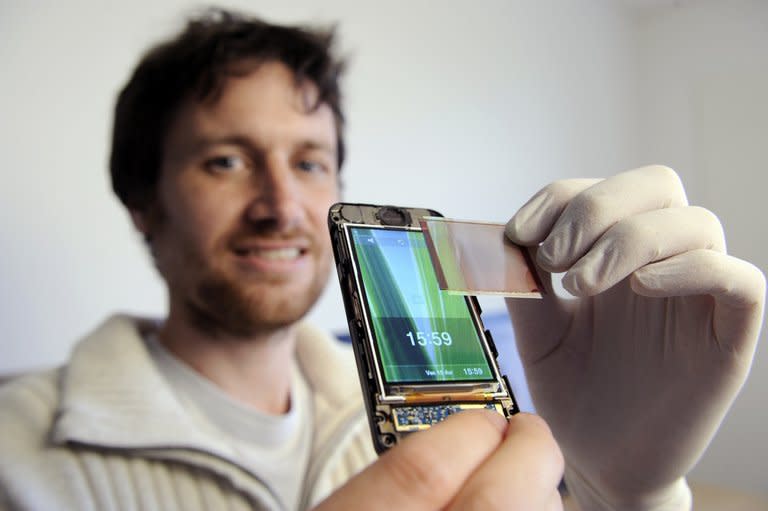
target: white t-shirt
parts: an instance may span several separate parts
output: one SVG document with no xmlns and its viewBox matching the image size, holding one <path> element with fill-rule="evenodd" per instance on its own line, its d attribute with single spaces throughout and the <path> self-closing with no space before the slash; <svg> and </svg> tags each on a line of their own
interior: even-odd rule
<svg viewBox="0 0 768 511">
<path fill-rule="evenodd" d="M 179 400 L 201 427 L 216 434 L 229 444 L 237 454 L 241 464 L 262 481 L 273 493 L 286 510 L 295 510 L 299 506 L 311 448 L 312 426 L 312 404 L 308 386 L 296 362 L 291 367 L 291 382 L 290 409 L 286 414 L 277 416 L 263 413 L 235 400 L 214 384 L 177 358 L 162 345 L 153 334 L 145 339 L 151 357 Z"/>
</svg>

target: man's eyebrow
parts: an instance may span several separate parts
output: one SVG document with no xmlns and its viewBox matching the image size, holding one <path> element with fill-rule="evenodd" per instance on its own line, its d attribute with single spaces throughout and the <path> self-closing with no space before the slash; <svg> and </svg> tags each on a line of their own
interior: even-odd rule
<svg viewBox="0 0 768 511">
<path fill-rule="evenodd" d="M 212 146 L 223 145 L 234 145 L 249 148 L 256 148 L 255 144 L 245 136 L 237 135 L 228 135 L 230 136 L 216 137 L 200 137 L 193 141 L 193 146 L 195 150 L 201 150 Z"/>
<path fill-rule="evenodd" d="M 336 148 L 335 144 L 330 143 L 313 139 L 306 139 L 299 144 L 299 148 L 310 150 L 318 150 L 330 153 L 334 155 L 336 154 Z"/>
<path fill-rule="evenodd" d="M 202 136 L 193 142 L 193 147 L 198 151 L 212 146 L 223 145 L 233 145 L 242 147 L 253 150 L 259 150 L 262 148 L 247 137 L 239 135 L 227 135 L 229 136 L 207 138 Z M 324 151 L 334 155 L 336 154 L 336 145 L 332 143 L 317 139 L 311 138 L 306 138 L 299 141 L 296 145 L 299 149 Z"/>
</svg>

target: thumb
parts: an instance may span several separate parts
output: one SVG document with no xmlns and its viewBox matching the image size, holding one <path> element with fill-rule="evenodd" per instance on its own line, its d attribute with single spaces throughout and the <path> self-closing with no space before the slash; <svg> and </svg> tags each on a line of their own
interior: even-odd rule
<svg viewBox="0 0 768 511">
<path fill-rule="evenodd" d="M 380 510 L 421 511 L 441 509 L 448 505 L 471 475 L 498 446 L 504 437 L 507 426 L 506 420 L 499 414 L 485 410 L 473 410 L 456 414 L 426 431 L 413 434 L 381 456 L 378 460 L 349 481 L 319 505 L 314 511 L 358 509 Z"/>
</svg>

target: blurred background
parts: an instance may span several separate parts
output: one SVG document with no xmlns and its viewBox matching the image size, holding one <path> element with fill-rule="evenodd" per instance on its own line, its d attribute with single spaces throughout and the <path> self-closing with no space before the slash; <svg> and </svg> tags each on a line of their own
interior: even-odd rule
<svg viewBox="0 0 768 511">
<path fill-rule="evenodd" d="M 728 234 L 729 252 L 767 270 L 768 252 L 764 208 L 768 179 L 768 8 L 766 0 L 560 0 L 528 1 L 392 0 L 381 2 L 346 0 L 254 0 L 224 2 L 276 22 L 339 24 L 341 48 L 351 63 L 345 84 L 350 154 L 343 172 L 345 200 L 429 207 L 455 218 L 506 221 L 535 191 L 552 180 L 570 177 L 602 177 L 650 163 L 666 163 L 681 173 L 691 202 L 717 212 Z M 115 310 L 159 317 L 165 312 L 165 293 L 140 239 L 110 189 L 106 166 L 113 100 L 145 47 L 175 32 L 199 4 L 180 0 L 86 1 L 0 0 L 0 176 L 0 280 L 0 373 L 11 373 L 62 364 L 75 341 Z M 768 415 L 764 393 L 768 386 L 768 361 L 764 331 L 751 376 L 712 445 L 691 476 L 696 480 L 768 493 Z M 316 323 L 341 332 L 346 321 L 335 281 L 311 315 Z M 501 301 L 488 300 L 484 308 L 492 313 L 503 309 Z"/>
</svg>

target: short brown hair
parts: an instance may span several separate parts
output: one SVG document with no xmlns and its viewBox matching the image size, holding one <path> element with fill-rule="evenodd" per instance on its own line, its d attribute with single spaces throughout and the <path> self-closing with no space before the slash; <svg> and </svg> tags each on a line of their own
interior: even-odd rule
<svg viewBox="0 0 768 511">
<path fill-rule="evenodd" d="M 220 94 L 227 78 L 243 73 L 242 62 L 260 63 L 273 60 L 283 63 L 292 71 L 298 84 L 308 79 L 319 89 L 315 108 L 325 103 L 333 110 L 337 132 L 337 162 L 340 169 L 344 159 L 343 116 L 339 80 L 346 63 L 333 54 L 334 30 L 275 25 L 243 14 L 221 9 L 208 9 L 198 16 L 189 19 L 184 30 L 174 38 L 150 49 L 140 61 L 128 82 L 119 94 L 115 108 L 110 165 L 113 190 L 128 209 L 143 211 L 153 202 L 160 171 L 164 140 L 168 129 L 182 102 L 191 95 L 198 100 L 214 99 Z"/>
</svg>

